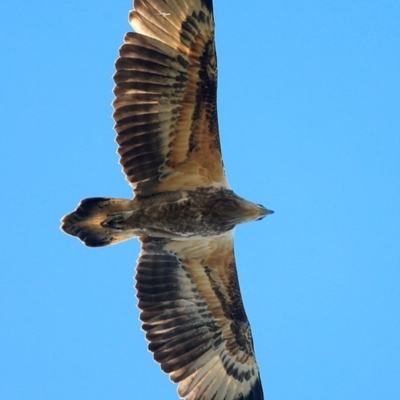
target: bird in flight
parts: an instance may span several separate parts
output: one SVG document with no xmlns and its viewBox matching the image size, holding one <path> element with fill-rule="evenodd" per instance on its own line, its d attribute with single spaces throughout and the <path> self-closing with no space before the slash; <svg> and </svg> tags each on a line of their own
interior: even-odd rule
<svg viewBox="0 0 400 400">
<path fill-rule="evenodd" d="M 213 0 L 136 0 L 128 19 L 135 32 L 126 34 L 116 66 L 113 108 L 120 163 L 134 194 L 133 200 L 113 198 L 90 198 L 82 200 L 77 209 L 62 219 L 62 230 L 70 235 L 76 236 L 88 246 L 106 246 L 137 237 L 142 244 L 136 271 L 136 286 L 142 326 L 154 357 L 173 382 L 178 382 L 178 396 L 187 400 L 260 400 L 264 398 L 258 365 L 256 361 L 251 331 L 241 298 L 234 254 L 233 232 L 236 225 L 262 218 L 272 212 L 235 194 L 229 186 L 223 166 L 217 120 L 217 63 L 214 35 Z"/>
</svg>

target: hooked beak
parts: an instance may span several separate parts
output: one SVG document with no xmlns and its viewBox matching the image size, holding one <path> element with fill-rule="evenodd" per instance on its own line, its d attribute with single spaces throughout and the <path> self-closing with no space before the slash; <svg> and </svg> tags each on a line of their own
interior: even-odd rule
<svg viewBox="0 0 400 400">
<path fill-rule="evenodd" d="M 275 212 L 266 208 L 260 204 L 258 204 L 258 206 L 260 210 L 260 217 L 256 220 L 260 220 L 262 219 L 266 216 L 274 213 Z"/>
</svg>

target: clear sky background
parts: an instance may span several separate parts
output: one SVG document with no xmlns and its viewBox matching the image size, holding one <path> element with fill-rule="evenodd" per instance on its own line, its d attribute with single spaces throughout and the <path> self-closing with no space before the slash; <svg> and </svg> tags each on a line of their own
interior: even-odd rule
<svg viewBox="0 0 400 400">
<path fill-rule="evenodd" d="M 219 118 L 224 159 L 229 182 L 237 193 L 277 212 L 261 221 L 236 228 L 236 254 L 242 292 L 252 329 L 267 400 L 395 400 L 400 398 L 400 6 L 399 0 L 311 1 L 248 0 L 244 2 L 218 0 L 215 5 L 219 70 Z M 0 399 L 36 399 L 54 400 L 177 399 L 176 388 L 152 359 L 140 327 L 132 276 L 139 251 L 138 242 L 132 241 L 108 248 L 90 249 L 59 231 L 60 217 L 73 210 L 82 198 L 95 196 L 128 197 L 132 194 L 118 164 L 111 112 L 114 63 L 124 35 L 130 28 L 127 21 L 131 0 L 1 2 L 0 16 L 1 128 L 0 164 L 1 183 L 0 374 Z"/>
</svg>

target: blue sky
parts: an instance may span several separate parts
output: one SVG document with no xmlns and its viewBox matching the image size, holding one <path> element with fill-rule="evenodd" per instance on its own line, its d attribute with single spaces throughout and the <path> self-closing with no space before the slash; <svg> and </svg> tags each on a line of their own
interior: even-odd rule
<svg viewBox="0 0 400 400">
<path fill-rule="evenodd" d="M 400 74 L 400 4 L 397 0 L 311 1 L 247 1 L 233 5 L 232 1 L 220 0 L 215 4 L 219 69 L 219 118 L 224 159 L 229 182 L 238 194 L 276 211 L 263 221 L 238 227 L 235 233 L 237 263 L 244 302 L 251 323 L 265 392 L 269 400 L 368 400 L 400 398 Z M 130 29 L 126 19 L 131 1 L 37 1 L 33 3 L 3 2 L 0 15 L 1 129 L 0 165 L 2 188 L 0 311 L 0 398 L 9 400 L 32 399 L 54 400 L 177 399 L 176 389 L 151 358 L 139 322 L 132 276 L 140 245 L 135 241 L 100 249 L 89 249 L 59 231 L 60 217 L 74 209 L 81 198 L 96 196 L 131 197 L 131 191 L 118 166 L 111 113 L 114 62 L 124 34 Z"/>
</svg>

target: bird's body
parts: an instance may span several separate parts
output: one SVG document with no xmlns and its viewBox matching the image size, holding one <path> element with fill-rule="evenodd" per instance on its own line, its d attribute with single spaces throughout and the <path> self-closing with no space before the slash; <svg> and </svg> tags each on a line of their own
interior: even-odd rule
<svg viewBox="0 0 400 400">
<path fill-rule="evenodd" d="M 123 233 L 128 238 L 141 236 L 164 237 L 170 238 L 205 237 L 220 235 L 229 231 L 239 224 L 257 219 L 267 214 L 268 210 L 259 205 L 249 202 L 238 196 L 230 189 L 201 188 L 195 191 L 178 191 L 158 193 L 147 197 L 137 196 L 132 200 L 97 198 L 84 201 L 76 212 L 64 218 L 65 231 L 78 237 L 86 244 L 94 247 L 120 242 L 118 234 Z M 103 233 L 102 238 L 95 235 Z M 93 213 L 94 209 L 99 211 Z"/>
<path fill-rule="evenodd" d="M 174 382 L 179 382 L 178 394 L 187 400 L 263 400 L 263 394 L 260 376 L 255 357 L 251 332 L 241 298 L 233 249 L 233 231 L 236 225 L 261 218 L 272 212 L 238 196 L 231 189 L 224 173 L 218 129 L 216 97 L 217 91 L 217 68 L 214 35 L 213 5 L 211 0 L 135 0 L 135 8 L 130 15 L 130 22 L 137 33 L 127 33 L 116 64 L 114 114 L 121 165 L 135 193 L 134 199 L 91 198 L 83 200 L 76 210 L 63 218 L 62 229 L 67 233 L 78 237 L 88 246 L 105 246 L 136 237 L 142 242 L 142 249 L 138 262 L 136 276 L 140 316 L 155 359 Z"/>
</svg>

